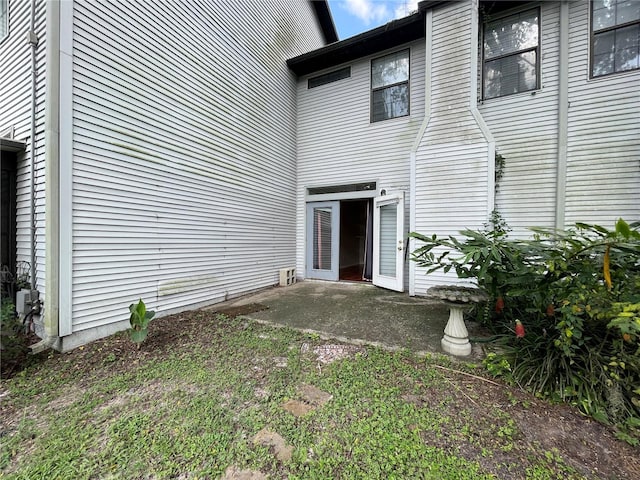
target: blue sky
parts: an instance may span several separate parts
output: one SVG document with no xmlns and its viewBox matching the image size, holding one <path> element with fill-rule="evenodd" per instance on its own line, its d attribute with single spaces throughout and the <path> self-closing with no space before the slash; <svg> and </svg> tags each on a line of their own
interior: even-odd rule
<svg viewBox="0 0 640 480">
<path fill-rule="evenodd" d="M 396 18 L 400 18 L 406 16 L 417 9 L 418 0 L 329 0 L 329 5 L 340 40 L 350 37 L 384 24 Z"/>
</svg>

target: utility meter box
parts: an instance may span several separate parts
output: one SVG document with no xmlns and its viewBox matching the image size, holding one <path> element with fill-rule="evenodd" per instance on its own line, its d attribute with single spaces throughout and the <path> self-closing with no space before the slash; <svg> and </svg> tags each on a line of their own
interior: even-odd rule
<svg viewBox="0 0 640 480">
<path fill-rule="evenodd" d="M 23 317 L 31 311 L 34 306 L 35 308 L 35 313 L 39 313 L 39 292 L 35 290 L 22 289 L 16 293 L 16 310 L 19 316 Z"/>
</svg>

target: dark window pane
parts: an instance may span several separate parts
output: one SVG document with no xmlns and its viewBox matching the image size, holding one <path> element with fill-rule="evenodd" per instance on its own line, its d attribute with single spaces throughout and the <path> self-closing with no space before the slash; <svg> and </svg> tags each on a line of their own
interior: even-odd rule
<svg viewBox="0 0 640 480">
<path fill-rule="evenodd" d="M 593 10 L 592 14 L 593 30 L 598 30 L 604 28 L 610 27 L 615 25 L 615 4 L 614 0 L 601 0 L 593 2 Z"/>
<path fill-rule="evenodd" d="M 598 76 L 608 74 L 614 72 L 614 57 L 613 53 L 610 54 L 594 55 L 593 64 L 593 76 Z"/>
<path fill-rule="evenodd" d="M 620 28 L 602 33 L 595 34 L 593 44 L 593 55 L 592 76 L 595 77 L 612 73 L 636 69 L 640 68 L 640 24 Z"/>
<path fill-rule="evenodd" d="M 618 3 L 616 10 L 616 24 L 619 25 L 633 21 L 640 20 L 640 1 L 636 0 L 626 0 Z"/>
<path fill-rule="evenodd" d="M 486 62 L 484 70 L 484 98 L 492 98 L 537 89 L 536 51 L 531 51 Z"/>
<path fill-rule="evenodd" d="M 615 48 L 615 35 L 614 31 L 604 33 L 595 35 L 594 38 L 594 54 L 597 55 L 613 53 Z"/>
<path fill-rule="evenodd" d="M 373 122 L 408 115 L 409 113 L 409 93 L 408 84 L 402 84 L 378 90 L 373 92 L 372 109 L 372 118 Z"/>
<path fill-rule="evenodd" d="M 640 29 L 640 24 L 628 27 L 619 29 L 615 31 L 615 71 L 624 71 L 638 68 L 640 55 L 639 51 Z"/>
<path fill-rule="evenodd" d="M 537 9 L 510 16 L 488 23 L 485 27 L 485 40 L 484 44 L 485 52 L 485 58 L 491 58 L 538 46 L 538 40 L 539 36 L 538 27 L 538 13 Z"/>
<path fill-rule="evenodd" d="M 409 49 L 399 52 L 376 59 L 372 61 L 372 88 L 374 89 L 397 83 L 409 81 Z"/>
</svg>

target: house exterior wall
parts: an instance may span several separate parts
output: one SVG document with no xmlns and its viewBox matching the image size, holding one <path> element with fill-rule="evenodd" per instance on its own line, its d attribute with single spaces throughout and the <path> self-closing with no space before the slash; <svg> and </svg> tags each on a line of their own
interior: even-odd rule
<svg viewBox="0 0 640 480">
<path fill-rule="evenodd" d="M 26 150 L 17 154 L 16 226 L 17 230 L 16 247 L 18 274 L 29 274 L 31 258 L 31 161 L 33 157 L 35 170 L 36 212 L 35 222 L 36 230 L 36 269 L 35 287 L 44 295 L 45 277 L 44 250 L 44 197 L 45 193 L 44 176 L 44 103 L 46 65 L 45 58 L 46 39 L 45 30 L 45 14 L 46 6 L 43 0 L 36 1 L 35 7 L 34 28 L 39 40 L 36 50 L 36 124 L 35 137 L 32 142 L 30 124 L 32 89 L 31 47 L 27 40 L 27 33 L 31 27 L 31 3 L 19 0 L 9 0 L 9 34 L 0 45 L 0 133 L 13 129 L 13 138 L 26 144 Z"/>
<path fill-rule="evenodd" d="M 571 1 L 570 6 L 568 93 L 568 131 L 565 223 L 569 225 L 576 222 L 596 223 L 611 229 L 616 220 L 621 217 L 628 221 L 640 221 L 640 69 L 597 78 L 589 79 L 589 2 Z"/>
<path fill-rule="evenodd" d="M 298 84 L 297 141 L 297 233 L 297 269 L 299 277 L 305 274 L 305 208 L 307 188 L 365 182 L 377 182 L 377 192 L 383 189 L 390 193 L 394 191 L 405 191 L 406 224 L 408 230 L 410 170 L 409 156 L 424 116 L 424 61 L 425 55 L 424 42 L 420 40 L 346 64 L 300 77 Z M 371 60 L 406 48 L 410 48 L 410 115 L 372 123 L 370 115 L 371 89 Z M 346 66 L 351 66 L 351 77 L 308 90 L 308 79 Z"/>
<path fill-rule="evenodd" d="M 558 96 L 559 74 L 559 2 L 543 2 L 538 5 L 524 5 L 522 9 L 540 8 L 540 89 L 481 101 L 478 107 L 482 116 L 495 139 L 496 151 L 506 159 L 503 173 L 496 196 L 496 207 L 505 220 L 513 230 L 511 236 L 524 237 L 529 235 L 527 228 L 532 226 L 553 227 L 555 222 L 556 202 L 556 184 L 558 149 Z"/>
<path fill-rule="evenodd" d="M 468 31 L 474 20 L 467 12 L 473 13 L 476 1 L 447 5 L 433 11 L 431 78 L 431 113 L 428 126 L 416 155 L 416 185 L 415 204 L 416 230 L 425 234 L 451 235 L 465 228 L 481 229 L 491 208 L 491 195 L 478 180 L 490 186 L 493 173 L 490 159 L 483 164 L 483 158 L 491 149 L 491 140 L 495 141 L 495 150 L 505 158 L 505 168 L 495 196 L 495 206 L 512 229 L 511 236 L 517 238 L 530 237 L 529 226 L 555 227 L 558 218 L 564 227 L 579 222 L 598 223 L 611 228 L 618 217 L 634 222 L 640 218 L 640 71 L 636 70 L 594 79 L 589 79 L 589 2 L 568 1 L 568 62 L 563 71 L 560 52 L 562 22 L 560 2 L 525 3 L 522 8 L 540 7 L 541 42 L 540 89 L 478 102 L 478 111 L 486 127 L 485 143 L 475 142 L 465 127 L 474 125 L 463 107 L 467 91 L 465 69 L 474 60 L 467 54 L 474 49 L 466 40 L 475 37 Z M 560 155 L 562 75 L 565 75 L 567 102 L 566 149 L 566 182 L 562 182 Z M 415 294 L 423 294 L 429 286 L 441 283 L 461 282 L 454 276 L 436 272 L 426 277 L 421 269 L 415 268 Z M 481 72 L 481 58 L 479 54 L 477 71 Z M 559 178 L 564 192 L 557 192 Z M 477 85 L 476 92 L 481 99 L 481 87 Z"/>
<path fill-rule="evenodd" d="M 128 326 L 128 304 L 141 298 L 160 315 L 215 302 L 278 283 L 278 269 L 292 266 L 295 258 L 295 220 L 296 80 L 285 64 L 286 59 L 324 44 L 311 3 L 284 0 L 271 2 L 208 2 L 195 4 L 178 2 L 75 2 L 73 10 L 73 45 L 72 234 L 73 244 L 70 336 L 63 339 L 63 349 Z"/>
<path fill-rule="evenodd" d="M 556 199 L 556 181 L 558 174 L 559 81 L 560 61 L 560 2 L 541 2 L 541 89 L 484 101 L 478 107 L 496 142 L 496 149 L 505 159 L 504 173 L 496 197 L 496 207 L 513 230 L 512 237 L 528 237 L 528 226 L 554 227 L 557 208 L 564 212 L 564 225 L 569 226 L 577 222 L 598 223 L 610 228 L 620 216 L 630 221 L 640 219 L 640 79 L 640 71 L 636 70 L 593 79 L 589 79 L 589 2 L 569 1 L 569 41 L 567 81 L 568 107 L 568 123 L 565 196 L 559 205 Z"/>
<path fill-rule="evenodd" d="M 428 123 L 415 154 L 415 231 L 423 234 L 444 236 L 455 234 L 461 230 L 480 228 L 487 219 L 492 193 L 492 165 L 488 162 L 493 147 L 474 110 L 476 95 L 475 71 L 476 31 L 473 27 L 475 15 L 473 2 L 452 2 L 444 7 L 434 10 L 432 16 L 427 14 L 427 49 L 431 44 L 430 63 L 430 90 Z M 433 273 L 427 276 L 425 270 L 414 265 L 413 270 L 414 287 L 411 293 L 422 296 L 429 287 L 440 284 L 458 283 L 455 274 Z"/>
</svg>

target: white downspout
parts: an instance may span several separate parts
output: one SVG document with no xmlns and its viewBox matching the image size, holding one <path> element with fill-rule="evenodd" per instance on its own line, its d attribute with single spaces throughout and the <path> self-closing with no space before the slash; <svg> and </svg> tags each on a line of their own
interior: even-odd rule
<svg viewBox="0 0 640 480">
<path fill-rule="evenodd" d="M 46 3 L 46 27 L 47 37 L 46 54 L 47 76 L 45 99 L 45 207 L 45 266 L 46 284 L 45 307 L 45 332 L 51 341 L 57 340 L 59 333 L 59 241 L 60 237 L 59 208 L 60 179 L 59 174 L 59 143 L 60 75 L 60 2 L 52 1 Z"/>
<path fill-rule="evenodd" d="M 569 5 L 567 1 L 563 0 L 560 5 L 560 20 L 559 57 L 558 130 L 558 148 L 556 198 L 555 229 L 563 229 L 565 221 L 566 183 L 567 165 L 568 123 L 568 110 L 569 106 L 568 95 L 568 71 L 569 49 Z"/>
<path fill-rule="evenodd" d="M 416 174 L 417 170 L 416 159 L 416 154 L 429 123 L 431 115 L 431 84 L 432 62 L 432 39 L 433 10 L 429 9 L 426 13 L 425 24 L 425 90 L 424 94 L 425 110 L 423 120 L 410 152 L 410 232 L 416 231 Z M 415 296 L 415 278 L 416 266 L 415 262 L 409 261 L 409 296 Z M 409 254 L 415 250 L 415 238 L 409 238 Z"/>
<path fill-rule="evenodd" d="M 36 146 L 36 118 L 37 73 L 37 54 L 38 38 L 35 31 L 36 0 L 31 0 L 30 24 L 30 28 L 27 34 L 27 39 L 30 45 L 31 55 L 31 100 L 30 123 L 30 282 L 32 291 L 37 289 L 36 272 L 36 191 L 35 176 Z"/>
</svg>

